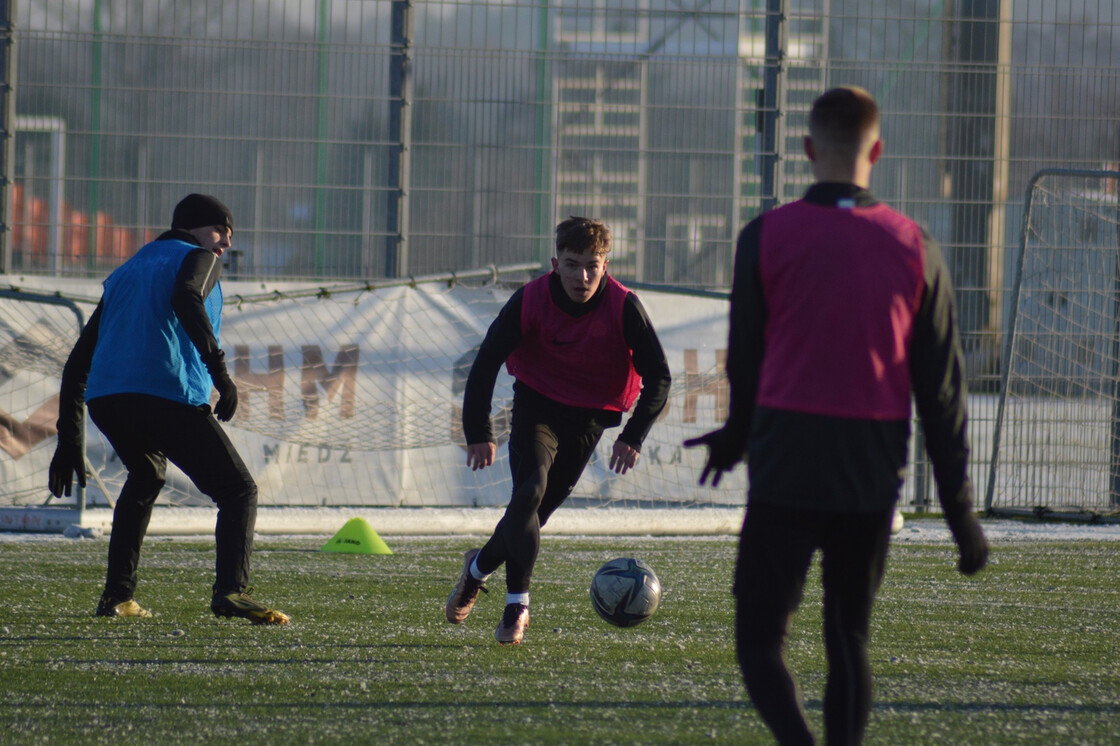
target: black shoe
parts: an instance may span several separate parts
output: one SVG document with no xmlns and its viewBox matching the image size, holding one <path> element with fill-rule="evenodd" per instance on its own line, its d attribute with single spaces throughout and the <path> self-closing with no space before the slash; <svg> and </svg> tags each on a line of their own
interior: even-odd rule
<svg viewBox="0 0 1120 746">
<path fill-rule="evenodd" d="M 258 602 L 251 597 L 252 589 L 248 589 L 244 592 L 215 593 L 211 602 L 211 609 L 215 616 L 228 618 L 235 617 L 246 618 L 254 624 L 287 624 L 291 619 L 282 612 L 270 608 Z"/>
</svg>

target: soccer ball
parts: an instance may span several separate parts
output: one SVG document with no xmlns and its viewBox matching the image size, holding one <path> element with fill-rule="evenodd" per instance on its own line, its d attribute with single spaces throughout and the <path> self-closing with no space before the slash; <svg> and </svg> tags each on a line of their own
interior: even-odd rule
<svg viewBox="0 0 1120 746">
<path fill-rule="evenodd" d="M 618 558 L 605 563 L 594 575 L 590 588 L 590 595 L 593 608 L 606 622 L 619 627 L 629 627 L 637 625 L 650 618 L 658 609 L 661 597 L 661 584 L 651 567 L 642 560 L 630 558 Z"/>
<path fill-rule="evenodd" d="M 893 515 L 891 527 L 891 534 L 897 534 L 902 531 L 905 524 L 904 517 L 901 512 L 896 509 Z"/>
</svg>

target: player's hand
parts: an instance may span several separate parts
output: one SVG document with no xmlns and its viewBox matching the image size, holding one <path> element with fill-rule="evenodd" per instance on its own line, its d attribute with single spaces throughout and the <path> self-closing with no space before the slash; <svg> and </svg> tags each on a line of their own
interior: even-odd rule
<svg viewBox="0 0 1120 746">
<path fill-rule="evenodd" d="M 218 391 L 219 397 L 218 401 L 214 408 L 214 413 L 219 421 L 228 422 L 234 417 L 238 404 L 238 389 L 228 374 L 224 370 L 216 374 L 211 373 L 215 389 Z"/>
<path fill-rule="evenodd" d="M 59 497 L 71 495 L 73 479 L 76 474 L 79 486 L 84 488 L 86 484 L 85 467 L 81 443 L 68 442 L 60 439 L 49 467 L 48 480 L 48 486 L 52 495 Z"/>
<path fill-rule="evenodd" d="M 467 447 L 467 465 L 474 471 L 491 466 L 495 461 L 497 450 L 497 445 L 492 442 L 469 444 Z"/>
<path fill-rule="evenodd" d="M 986 566 L 989 555 L 989 546 L 975 512 L 970 509 L 957 515 L 947 518 L 950 530 L 960 553 L 958 564 L 958 571 L 967 576 L 974 575 Z"/>
<path fill-rule="evenodd" d="M 683 445 L 687 448 L 702 446 L 708 446 L 708 458 L 699 478 L 699 484 L 704 486 L 710 475 L 712 487 L 717 487 L 721 480 L 723 473 L 732 469 L 742 460 L 744 445 L 740 437 L 730 431 L 725 427 L 684 441 Z"/>
<path fill-rule="evenodd" d="M 636 449 L 620 440 L 616 440 L 613 447 L 609 465 L 612 470 L 619 474 L 624 474 L 630 469 L 635 467 L 640 457 L 640 452 Z"/>
</svg>

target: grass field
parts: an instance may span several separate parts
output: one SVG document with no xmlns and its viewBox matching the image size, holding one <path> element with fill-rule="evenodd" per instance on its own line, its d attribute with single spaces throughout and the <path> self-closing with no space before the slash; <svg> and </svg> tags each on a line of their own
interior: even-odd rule
<svg viewBox="0 0 1120 746">
<path fill-rule="evenodd" d="M 534 584 L 532 623 L 523 646 L 499 647 L 492 637 L 504 600 L 500 581 L 462 627 L 447 625 L 441 609 L 465 551 L 478 539 L 387 537 L 393 556 L 360 556 L 320 553 L 325 537 L 258 539 L 254 573 L 259 596 L 293 615 L 290 626 L 266 628 L 212 617 L 208 610 L 212 541 L 150 538 L 145 547 L 138 600 L 158 615 L 148 620 L 97 619 L 92 614 L 101 584 L 106 541 L 53 538 L 0 541 L 0 568 L 4 590 L 0 621 L 0 741 L 7 743 L 133 743 L 606 744 L 770 743 L 769 736 L 745 695 L 734 659 L 730 587 L 735 538 L 545 538 Z M 1116 744 L 1120 725 L 1120 542 L 997 543 L 992 566 L 974 580 L 956 574 L 950 545 L 895 545 L 874 619 L 872 654 L 877 696 L 866 740 L 869 744 Z M 591 574 L 606 559 L 629 555 L 644 558 L 659 572 L 665 591 L 660 613 L 641 627 L 615 630 L 596 618 L 586 595 Z M 815 732 L 820 733 L 823 657 L 819 631 L 820 597 L 815 574 L 788 648 Z"/>
</svg>

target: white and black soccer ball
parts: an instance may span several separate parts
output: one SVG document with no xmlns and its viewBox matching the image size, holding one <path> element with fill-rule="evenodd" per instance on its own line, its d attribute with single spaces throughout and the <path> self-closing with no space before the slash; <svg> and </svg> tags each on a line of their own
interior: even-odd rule
<svg viewBox="0 0 1120 746">
<path fill-rule="evenodd" d="M 646 562 L 632 558 L 618 558 L 605 563 L 594 575 L 590 588 L 590 596 L 594 610 L 608 623 L 621 627 L 629 627 L 637 625 L 652 617 L 659 607 L 661 596 L 661 584 L 656 574 Z"/>
</svg>

